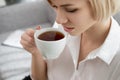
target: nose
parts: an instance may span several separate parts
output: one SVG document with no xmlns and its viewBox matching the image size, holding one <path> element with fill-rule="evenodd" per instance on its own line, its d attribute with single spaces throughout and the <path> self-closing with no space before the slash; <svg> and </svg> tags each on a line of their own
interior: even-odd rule
<svg viewBox="0 0 120 80">
<path fill-rule="evenodd" d="M 67 22 L 67 18 L 63 12 L 59 10 L 57 10 L 56 13 L 56 21 L 58 24 L 62 24 Z"/>
</svg>

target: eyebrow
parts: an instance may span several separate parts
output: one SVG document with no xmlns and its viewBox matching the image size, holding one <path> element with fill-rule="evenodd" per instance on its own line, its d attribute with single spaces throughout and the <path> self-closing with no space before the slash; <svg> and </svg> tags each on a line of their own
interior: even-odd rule
<svg viewBox="0 0 120 80">
<path fill-rule="evenodd" d="M 61 5 L 61 7 L 66 7 L 74 5 L 72 4 L 65 4 Z"/>
<path fill-rule="evenodd" d="M 48 3 L 52 4 L 51 0 L 47 0 L 48 2 Z"/>
<path fill-rule="evenodd" d="M 62 7 L 66 7 L 74 5 L 72 4 L 64 4 L 59 6 L 61 6 Z M 52 4 L 51 0 L 46 0 L 51 4 L 52 6 Z"/>
</svg>

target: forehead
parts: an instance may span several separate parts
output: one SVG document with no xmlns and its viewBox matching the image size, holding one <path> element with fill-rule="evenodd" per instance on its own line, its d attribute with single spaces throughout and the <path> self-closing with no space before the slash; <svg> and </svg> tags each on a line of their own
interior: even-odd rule
<svg viewBox="0 0 120 80">
<path fill-rule="evenodd" d="M 48 0 L 48 2 L 52 4 L 59 5 L 68 4 L 79 5 L 83 4 L 83 2 L 87 1 L 85 0 Z"/>
</svg>

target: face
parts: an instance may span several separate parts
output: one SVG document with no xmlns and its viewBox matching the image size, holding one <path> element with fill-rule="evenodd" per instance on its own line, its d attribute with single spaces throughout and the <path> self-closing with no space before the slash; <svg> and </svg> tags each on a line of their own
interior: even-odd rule
<svg viewBox="0 0 120 80">
<path fill-rule="evenodd" d="M 91 28 L 95 23 L 96 22 L 94 18 L 93 19 L 92 11 L 91 7 L 88 1 L 89 0 L 50 0 L 51 4 L 51 5 L 55 10 L 57 15 L 56 17 L 56 21 L 58 24 L 62 24 L 65 31 L 69 33 L 71 35 L 79 35 L 84 32 Z"/>
</svg>

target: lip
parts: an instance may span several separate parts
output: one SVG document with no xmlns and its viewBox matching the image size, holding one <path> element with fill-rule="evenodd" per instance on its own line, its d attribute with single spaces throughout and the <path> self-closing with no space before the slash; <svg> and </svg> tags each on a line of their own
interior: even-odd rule
<svg viewBox="0 0 120 80">
<path fill-rule="evenodd" d="M 63 26 L 64 30 L 67 32 L 72 32 L 74 28 L 72 27 Z"/>
</svg>

